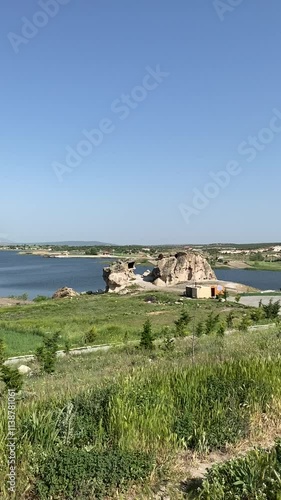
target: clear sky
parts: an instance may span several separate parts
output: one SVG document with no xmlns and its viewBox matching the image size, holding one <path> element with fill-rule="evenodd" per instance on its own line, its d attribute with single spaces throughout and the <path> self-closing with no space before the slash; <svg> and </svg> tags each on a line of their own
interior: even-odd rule
<svg viewBox="0 0 281 500">
<path fill-rule="evenodd" d="M 15 241 L 98 240 L 116 243 L 178 243 L 280 241 L 281 93 L 280 49 L 281 45 L 281 0 L 175 0 L 56 0 L 10 0 L 1 4 L 0 28 L 1 74 L 0 82 L 1 102 L 0 150 L 1 160 L 1 208 L 0 236 Z"/>
</svg>

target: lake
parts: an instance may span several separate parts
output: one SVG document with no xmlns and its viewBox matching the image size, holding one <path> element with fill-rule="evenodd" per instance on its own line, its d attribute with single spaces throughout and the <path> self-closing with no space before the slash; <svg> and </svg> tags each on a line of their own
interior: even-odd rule
<svg viewBox="0 0 281 500">
<path fill-rule="evenodd" d="M 30 300 L 39 295 L 51 296 L 59 288 L 66 286 L 70 287 L 79 292 L 91 290 L 96 291 L 100 289 L 105 290 L 105 283 L 102 277 L 102 269 L 109 264 L 110 260 L 91 258 L 46 258 L 34 255 L 21 255 L 13 251 L 0 251 L 0 297 L 18 296 L 27 293 Z M 137 272 L 142 273 L 149 267 L 147 266 L 137 266 Z"/>
<path fill-rule="evenodd" d="M 240 283 L 256 288 L 263 290 L 274 290 L 279 291 L 281 288 L 281 271 L 259 271 L 253 270 L 231 269 L 215 269 L 215 272 L 218 279 Z"/>
<path fill-rule="evenodd" d="M 106 288 L 102 276 L 102 268 L 109 264 L 109 260 L 88 258 L 45 258 L 33 255 L 21 255 L 12 251 L 0 251 L 0 297 L 7 297 L 12 295 L 17 296 L 27 293 L 30 299 L 40 295 L 50 296 L 59 288 L 66 286 L 73 288 L 79 292 L 91 290 L 95 291 Z M 219 269 L 215 271 L 218 279 L 237 282 L 265 290 L 272 289 L 279 290 L 281 287 L 281 272 L 231 269 Z M 137 273 L 141 273 L 151 266 L 145 265 L 137 266 Z"/>
</svg>

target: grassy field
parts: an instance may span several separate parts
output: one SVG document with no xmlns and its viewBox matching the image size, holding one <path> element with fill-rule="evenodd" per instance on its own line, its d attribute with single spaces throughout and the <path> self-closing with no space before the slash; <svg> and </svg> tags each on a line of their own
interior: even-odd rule
<svg viewBox="0 0 281 500">
<path fill-rule="evenodd" d="M 230 303 L 221 303 L 217 301 L 203 300 L 198 303 L 181 297 L 173 293 L 156 292 L 152 293 L 147 292 L 136 295 L 128 296 L 119 296 L 108 294 L 93 296 L 83 296 L 76 298 L 53 301 L 52 299 L 29 305 L 0 308 L 0 338 L 4 339 L 8 356 L 14 356 L 32 353 L 42 341 L 42 336 L 56 332 L 60 334 L 59 347 L 63 349 L 67 339 L 72 347 L 84 345 L 84 335 L 94 326 L 97 330 L 95 344 L 118 343 L 123 342 L 125 337 L 129 340 L 137 339 L 145 319 L 150 318 L 156 335 L 161 337 L 164 326 L 172 328 L 183 307 L 188 311 L 194 320 L 195 325 L 206 318 L 211 310 L 219 314 L 224 321 L 230 310 L 234 310 L 234 315 L 238 322 L 244 312 L 243 306 Z"/>
<path fill-rule="evenodd" d="M 150 499 L 161 485 L 173 499 L 200 498 L 196 490 L 189 493 L 192 483 L 189 471 L 193 461 L 193 454 L 206 457 L 210 451 L 219 450 L 239 448 L 248 440 L 258 443 L 261 436 L 277 437 L 281 403 L 281 343 L 275 327 L 265 332 L 235 332 L 222 338 L 214 334 L 198 338 L 193 349 L 191 337 L 177 338 L 173 349 L 167 349 L 165 339 L 158 341 L 153 351 L 145 352 L 136 346 L 116 347 L 106 353 L 90 354 L 82 358 L 67 357 L 58 361 L 54 375 L 42 374 L 36 362 L 31 364 L 32 376 L 26 378 L 23 391 L 17 402 L 17 473 L 18 489 L 16 498 L 30 499 L 119 498 Z M 0 409 L 0 452 L 4 459 L 0 465 L 0 496 L 5 499 L 10 498 L 5 481 L 7 453 L 5 442 L 7 419 L 6 394 L 2 393 Z M 206 493 L 209 482 L 205 483 L 201 498 L 209 498 Z M 187 485 L 185 493 L 181 492 L 180 480 Z M 178 467 L 185 453 L 185 466 Z M 91 482 L 93 477 L 99 477 L 99 483 Z M 94 456 L 102 463 L 102 470 L 96 462 Z M 81 471 L 76 475 L 77 468 Z"/>
<path fill-rule="evenodd" d="M 85 333 L 94 326 L 98 329 L 96 343 L 124 343 L 107 351 L 75 357 L 69 355 L 57 360 L 54 373 L 45 374 L 36 360 L 30 364 L 32 374 L 25 377 L 22 391 L 17 395 L 16 408 L 17 490 L 14 496 L 9 495 L 7 483 L 8 450 L 7 446 L 8 402 L 4 384 L 0 382 L 0 497 L 28 500 L 115 499 L 154 499 L 159 491 L 173 499 L 214 498 L 208 491 L 224 495 L 222 488 L 218 489 L 219 479 L 228 475 L 225 468 L 208 476 L 203 484 L 193 481 L 191 471 L 195 457 L 208 457 L 210 453 L 226 453 L 228 458 L 237 449 L 277 438 L 280 432 L 281 400 L 281 344 L 278 326 L 272 324 L 265 330 L 237 331 L 242 320 L 249 317 L 252 310 L 238 304 L 208 300 L 204 301 L 181 300 L 176 294 L 157 292 L 126 296 L 105 295 L 25 305 L 0 310 L 0 326 L 7 348 L 6 354 L 15 353 L 20 338 L 22 351 L 33 350 L 43 337 L 56 331 L 61 331 L 61 347 L 67 336 L 73 344 L 81 344 Z M 151 350 L 140 349 L 139 340 L 144 321 L 150 318 L 155 343 Z M 211 332 L 194 338 L 191 334 L 201 322 L 205 324 L 211 313 L 220 317 Z M 183 311 L 188 312 L 190 319 L 184 336 L 171 338 L 176 335 L 175 322 Z M 251 496 L 245 498 L 261 499 L 253 489 L 256 485 L 245 476 L 244 481 Z M 272 470 L 272 480 L 265 491 L 269 495 L 279 488 Z M 225 332 L 219 328 L 231 314 L 233 323 L 231 331 Z M 233 469 L 243 477 L 244 461 Z M 257 460 L 255 474 L 259 474 L 260 464 Z"/>
</svg>

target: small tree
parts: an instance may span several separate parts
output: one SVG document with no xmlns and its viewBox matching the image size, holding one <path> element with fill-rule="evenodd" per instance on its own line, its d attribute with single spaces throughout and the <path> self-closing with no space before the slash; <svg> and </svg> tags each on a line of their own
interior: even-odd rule
<svg viewBox="0 0 281 500">
<path fill-rule="evenodd" d="M 234 315 L 233 311 L 230 311 L 226 318 L 226 323 L 228 328 L 232 328 L 233 327 L 233 323 Z"/>
<path fill-rule="evenodd" d="M 217 337 L 220 338 L 224 338 L 225 334 L 225 326 L 224 324 L 220 324 L 217 331 Z"/>
<path fill-rule="evenodd" d="M 187 335 L 187 327 L 191 320 L 191 316 L 189 314 L 186 310 L 183 310 L 178 320 L 175 321 L 176 331 L 176 336 L 181 337 L 183 337 Z"/>
<path fill-rule="evenodd" d="M 249 327 L 251 323 L 248 317 L 246 316 L 244 316 L 238 326 L 239 331 L 243 332 L 247 332 Z"/>
<path fill-rule="evenodd" d="M 153 343 L 154 339 L 152 333 L 152 328 L 151 323 L 149 319 L 147 319 L 144 324 L 143 327 L 143 329 L 141 333 L 140 347 L 147 350 L 152 350 L 154 347 Z"/>
<path fill-rule="evenodd" d="M 195 333 L 196 337 L 200 338 L 204 333 L 204 325 L 202 321 L 200 321 L 197 325 L 195 331 Z"/>
<path fill-rule="evenodd" d="M 18 392 L 22 389 L 23 383 L 23 377 L 19 372 L 17 369 L 13 369 L 8 366 L 2 364 L 1 369 L 1 377 L 2 381 L 6 384 L 6 389 L 15 390 L 13 391 Z"/>
<path fill-rule="evenodd" d="M 56 357 L 56 352 L 58 349 L 58 340 L 59 334 L 55 333 L 49 337 L 45 337 L 43 340 L 43 345 L 39 347 L 36 351 L 36 356 L 43 369 L 47 373 L 53 373 L 55 369 Z"/>
<path fill-rule="evenodd" d="M 221 361 L 223 357 L 224 342 L 225 334 L 225 325 L 221 323 L 218 328 L 216 334 L 217 338 L 217 342 L 219 350 L 219 355 Z"/>
<path fill-rule="evenodd" d="M 4 383 L 6 387 L 6 389 L 11 389 L 16 391 L 14 392 L 16 392 L 20 391 L 23 385 L 23 376 L 19 373 L 17 369 L 13 369 L 8 366 L 7 367 L 4 363 L 5 359 L 5 348 L 3 339 L 0 339 L 0 378 Z"/>
<path fill-rule="evenodd" d="M 266 304 L 262 304 L 262 306 L 261 306 L 267 319 L 274 319 L 278 317 L 280 310 L 281 307 L 280 302 L 279 300 L 275 302 L 274 303 L 272 298 L 267 305 Z"/>
<path fill-rule="evenodd" d="M 235 300 L 237 304 L 239 303 L 241 299 L 241 295 L 237 294 L 235 297 Z"/>
<path fill-rule="evenodd" d="M 265 318 L 265 313 L 263 309 L 264 308 L 255 308 L 257 309 L 253 309 L 250 314 L 251 320 L 255 322 L 259 321 L 264 318 Z"/>
<path fill-rule="evenodd" d="M 227 301 L 227 299 L 229 295 L 229 293 L 226 288 L 225 288 L 222 295 L 225 301 Z"/>
<path fill-rule="evenodd" d="M 219 314 L 215 315 L 212 311 L 208 316 L 205 322 L 205 332 L 207 335 L 214 331 L 217 324 L 219 320 Z"/>
</svg>

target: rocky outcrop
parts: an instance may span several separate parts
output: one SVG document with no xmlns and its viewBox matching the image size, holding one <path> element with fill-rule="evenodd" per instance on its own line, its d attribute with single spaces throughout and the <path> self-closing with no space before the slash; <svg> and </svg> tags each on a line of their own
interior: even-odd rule
<svg viewBox="0 0 281 500">
<path fill-rule="evenodd" d="M 146 279 L 154 283 L 157 281 L 157 285 L 160 280 L 167 285 L 171 285 L 183 282 L 200 282 L 206 280 L 215 280 L 216 277 L 214 272 L 206 259 L 199 254 L 192 252 L 180 252 L 173 256 L 164 257 L 163 255 L 159 256 L 156 267 L 152 270 L 150 274 Z"/>
<path fill-rule="evenodd" d="M 123 292 L 131 285 L 135 285 L 142 288 L 151 288 L 153 284 L 158 287 L 164 287 L 170 285 L 174 285 L 178 283 L 188 283 L 201 282 L 205 280 L 216 280 L 215 274 L 206 259 L 199 254 L 192 252 L 180 252 L 175 255 L 166 256 L 160 255 L 157 261 L 156 267 L 151 271 L 144 272 L 142 276 L 134 274 L 135 267 L 133 262 L 126 262 L 118 261 L 103 269 L 103 278 L 106 283 L 106 292 Z"/>
<path fill-rule="evenodd" d="M 80 294 L 71 288 L 65 287 L 64 287 L 57 290 L 52 297 L 53 299 L 70 298 L 79 296 Z"/>
<path fill-rule="evenodd" d="M 133 284 L 136 279 L 134 272 L 135 268 L 134 262 L 127 262 L 117 261 L 110 265 L 110 266 L 103 269 L 103 278 L 106 284 L 106 292 L 119 292 L 126 289 L 130 284 Z"/>
</svg>

